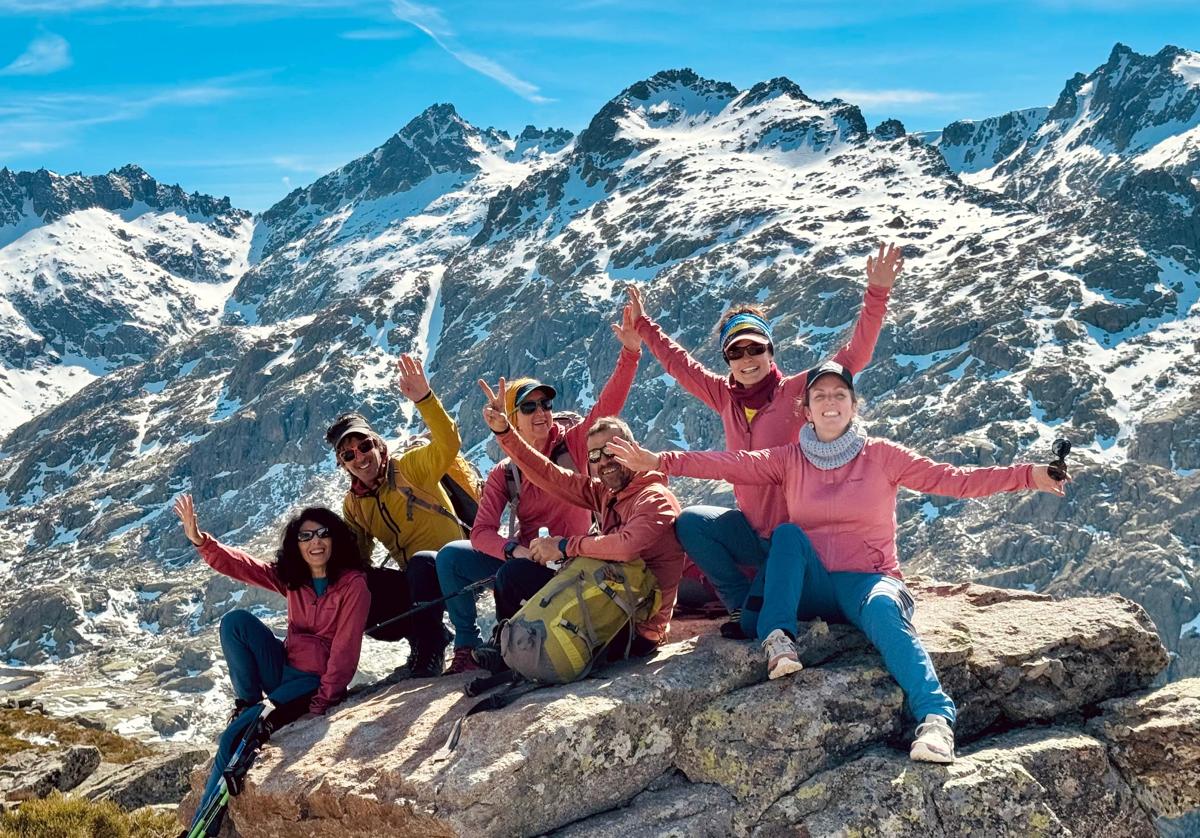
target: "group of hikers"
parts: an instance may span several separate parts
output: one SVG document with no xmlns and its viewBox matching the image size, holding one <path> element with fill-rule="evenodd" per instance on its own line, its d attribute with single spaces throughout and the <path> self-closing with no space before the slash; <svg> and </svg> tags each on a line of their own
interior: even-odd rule
<svg viewBox="0 0 1200 838">
<path fill-rule="evenodd" d="M 479 383 L 486 400 L 482 417 L 506 457 L 486 475 L 469 523 L 452 494 L 468 483 L 458 427 L 430 387 L 419 359 L 401 356 L 397 389 L 415 405 L 428 430 L 427 443 L 395 453 L 360 413 L 341 414 L 325 436 L 350 484 L 340 514 L 324 508 L 304 508 L 286 524 L 274 563 L 266 564 L 200 530 L 191 496 L 181 495 L 174 505 L 186 535 L 213 570 L 287 598 L 287 634 L 283 641 L 247 610 L 232 610 L 221 620 L 220 637 L 236 699 L 201 806 L 223 792 L 229 762 L 251 734 L 262 741 L 280 726 L 307 714 L 324 714 L 344 697 L 357 666 L 364 632 L 378 640 L 409 640 L 411 677 L 503 670 L 522 641 L 505 635 L 526 609 L 545 604 L 567 588 L 561 568 L 595 559 L 607 579 L 624 579 L 636 570 L 654 592 L 626 605 L 611 584 L 603 589 L 628 618 L 601 643 L 573 622 L 591 620 L 581 590 L 575 616 L 554 618 L 586 643 L 575 676 L 592 668 L 589 659 L 648 658 L 667 639 L 680 588 L 691 598 L 706 582 L 730 617 L 719 629 L 726 638 L 759 642 L 772 680 L 802 669 L 796 642 L 799 620 L 850 622 L 866 635 L 901 688 L 917 725 L 909 755 L 916 761 L 953 762 L 955 709 L 912 623 L 914 603 L 897 564 L 895 502 L 899 487 L 962 498 L 1028 490 L 1063 494 L 1067 475 L 1044 466 L 960 467 L 929 460 L 890 440 L 868 436 L 857 416 L 856 375 L 869 363 L 885 317 L 887 298 L 904 262 L 899 248 L 881 246 L 867 261 L 867 292 L 853 335 L 832 359 L 804 372 L 786 374 L 777 367 L 771 319 L 756 305 L 730 307 L 716 326 L 727 372 L 709 371 L 646 314 L 638 289 L 630 286 L 621 321 L 611 327 L 622 346 L 613 372 L 586 417 L 555 411 L 556 388 L 533 377 Z M 643 344 L 676 382 L 722 417 L 727 450 L 651 452 L 640 446 L 620 414 L 629 396 Z M 671 475 L 731 482 L 737 507 L 682 507 L 667 483 Z M 497 626 L 486 641 L 478 623 L 475 592 L 488 585 L 494 590 Z M 397 567 L 371 564 L 376 540 Z M 451 635 L 443 624 L 443 603 L 453 629 L 453 653 L 445 666 Z"/>
</svg>

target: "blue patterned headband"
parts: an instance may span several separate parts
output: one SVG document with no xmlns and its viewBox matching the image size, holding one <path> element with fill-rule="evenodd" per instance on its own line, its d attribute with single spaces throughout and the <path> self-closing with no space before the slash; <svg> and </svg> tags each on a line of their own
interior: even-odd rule
<svg viewBox="0 0 1200 838">
<path fill-rule="evenodd" d="M 743 312 L 734 316 L 721 328 L 720 335 L 722 349 L 726 348 L 732 341 L 745 337 L 749 334 L 758 334 L 766 338 L 768 342 L 773 343 L 773 338 L 770 326 L 762 317 L 750 312 Z"/>
</svg>

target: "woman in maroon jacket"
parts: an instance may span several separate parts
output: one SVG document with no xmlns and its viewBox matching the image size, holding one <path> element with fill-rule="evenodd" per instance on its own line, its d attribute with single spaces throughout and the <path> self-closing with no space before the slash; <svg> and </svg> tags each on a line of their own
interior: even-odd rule
<svg viewBox="0 0 1200 838">
<path fill-rule="evenodd" d="M 235 748 L 264 712 L 264 696 L 277 708 L 270 716 L 272 730 L 306 711 L 321 715 L 343 698 L 357 667 L 370 601 L 366 582 L 365 565 L 352 532 L 337 514 L 325 508 L 306 508 L 286 525 L 275 564 L 261 563 L 242 551 L 222 544 L 199 528 L 192 497 L 186 494 L 177 497 L 174 507 L 186 535 L 208 565 L 225 576 L 284 595 L 287 600 L 287 635 L 283 641 L 249 611 L 238 609 L 228 612 L 221 620 L 220 639 L 236 697 L 229 726 L 222 735 L 201 805 L 202 810 L 216 791 L 223 772 Z"/>
</svg>

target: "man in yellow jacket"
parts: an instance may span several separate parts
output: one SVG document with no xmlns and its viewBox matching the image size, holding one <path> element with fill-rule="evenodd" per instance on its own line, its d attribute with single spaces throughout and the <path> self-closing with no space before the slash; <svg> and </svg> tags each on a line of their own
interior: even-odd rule
<svg viewBox="0 0 1200 838">
<path fill-rule="evenodd" d="M 410 608 L 414 602 L 433 601 L 441 596 L 434 560 L 437 551 L 448 542 L 463 538 L 463 531 L 440 480 L 457 456 L 461 441 L 457 426 L 431 389 L 419 359 L 403 354 L 399 362 L 398 390 L 414 402 L 430 433 L 430 443 L 390 458 L 387 445 L 360 413 L 349 413 L 339 416 L 326 433 L 326 441 L 333 447 L 340 467 L 348 474 L 352 482 L 343 502 L 343 516 L 358 540 L 359 549 L 369 561 L 377 539 L 399 568 L 371 567 L 367 574 L 372 600 L 367 626 L 375 625 Z M 408 664 L 413 677 L 432 677 L 442 673 L 448 636 L 442 625 L 442 606 L 433 606 L 370 635 L 381 640 L 408 639 L 413 650 Z"/>
</svg>

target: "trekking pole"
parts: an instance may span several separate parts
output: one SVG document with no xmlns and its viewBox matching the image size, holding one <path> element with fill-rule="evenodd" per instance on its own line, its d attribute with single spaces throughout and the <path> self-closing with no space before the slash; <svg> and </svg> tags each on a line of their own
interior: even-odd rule
<svg viewBox="0 0 1200 838">
<path fill-rule="evenodd" d="M 369 633 L 406 618 L 429 607 L 443 603 L 462 594 L 475 591 L 493 583 L 496 577 L 494 575 L 469 584 L 458 590 L 442 597 L 426 602 L 419 603 L 404 612 L 365 629 L 363 633 Z"/>
</svg>

